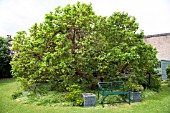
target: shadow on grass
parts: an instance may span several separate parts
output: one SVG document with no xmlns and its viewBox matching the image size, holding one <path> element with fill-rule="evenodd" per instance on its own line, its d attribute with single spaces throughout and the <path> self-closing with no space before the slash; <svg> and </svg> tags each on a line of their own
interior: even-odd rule
<svg viewBox="0 0 170 113">
<path fill-rule="evenodd" d="M 15 82 L 15 79 L 13 78 L 0 78 L 0 87 L 4 85 L 9 85 L 7 84 L 11 83 Z"/>
</svg>

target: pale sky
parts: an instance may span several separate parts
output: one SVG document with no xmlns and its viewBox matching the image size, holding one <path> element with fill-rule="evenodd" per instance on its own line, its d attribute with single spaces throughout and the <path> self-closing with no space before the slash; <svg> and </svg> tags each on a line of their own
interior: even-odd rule
<svg viewBox="0 0 170 113">
<path fill-rule="evenodd" d="M 35 22 L 39 23 L 44 21 L 44 15 L 50 12 L 51 11 L 53 12 L 56 7 L 60 6 L 64 7 L 68 4 L 74 4 L 78 1 L 82 3 L 92 3 L 93 8 L 97 15 L 110 16 L 114 11 L 126 12 L 130 15 L 136 17 L 137 21 L 139 24 L 140 29 L 144 30 L 145 35 L 150 35 L 162 33 L 170 33 L 170 0 L 4 0 L 0 0 L 0 36 L 12 35 L 13 38 L 15 36 L 17 31 L 25 30 L 27 31 Z"/>
</svg>

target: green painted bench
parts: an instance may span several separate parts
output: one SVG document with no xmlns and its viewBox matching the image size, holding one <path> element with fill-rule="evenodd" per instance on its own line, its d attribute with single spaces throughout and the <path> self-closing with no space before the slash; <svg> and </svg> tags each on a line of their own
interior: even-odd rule
<svg viewBox="0 0 170 113">
<path fill-rule="evenodd" d="M 99 100 L 99 95 L 102 95 L 102 98 L 101 103 L 104 108 L 104 102 L 106 97 L 110 95 L 127 95 L 129 105 L 130 103 L 130 93 L 129 91 L 125 91 L 125 87 L 124 89 L 125 85 L 124 82 L 120 81 L 116 81 L 112 82 L 98 82 L 98 98 Z"/>
</svg>

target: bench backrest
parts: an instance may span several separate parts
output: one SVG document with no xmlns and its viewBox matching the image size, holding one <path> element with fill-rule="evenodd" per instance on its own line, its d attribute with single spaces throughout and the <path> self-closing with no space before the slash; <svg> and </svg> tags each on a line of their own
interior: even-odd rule
<svg viewBox="0 0 170 113">
<path fill-rule="evenodd" d="M 98 82 L 98 90 L 101 91 L 108 91 L 112 90 L 112 82 Z"/>
<path fill-rule="evenodd" d="M 119 90 L 124 91 L 124 87 L 125 85 L 123 81 L 114 81 L 112 84 L 112 89 L 115 90 Z"/>
<path fill-rule="evenodd" d="M 115 89 L 115 91 L 119 90 L 124 91 L 124 85 L 125 85 L 123 81 L 116 81 L 112 82 L 98 82 L 98 90 L 101 91 L 114 91 Z"/>
</svg>

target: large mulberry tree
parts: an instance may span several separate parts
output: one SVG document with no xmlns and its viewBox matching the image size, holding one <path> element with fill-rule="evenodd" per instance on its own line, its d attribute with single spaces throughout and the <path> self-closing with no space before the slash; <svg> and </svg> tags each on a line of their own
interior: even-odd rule
<svg viewBox="0 0 170 113">
<path fill-rule="evenodd" d="M 22 82 L 25 88 L 32 88 L 32 86 L 37 86 L 43 83 L 47 83 L 51 85 L 51 89 L 62 87 L 63 88 L 73 83 L 85 84 L 88 87 L 92 88 L 94 84 L 101 80 L 110 80 L 117 76 L 122 76 L 121 73 L 132 68 L 133 68 L 133 73 L 137 73 L 141 71 L 145 73 L 149 70 L 153 69 L 156 61 L 156 50 L 150 46 L 145 44 L 143 40 L 144 35 L 142 31 L 138 33 L 138 25 L 134 17 L 132 17 L 125 13 L 121 13 L 117 12 L 113 13 L 110 17 L 104 17 L 96 15 L 92 8 L 92 4 L 82 4 L 79 2 L 74 5 L 68 5 L 63 8 L 59 7 L 55 9 L 55 11 L 45 15 L 45 19 L 44 22 L 39 24 L 35 23 L 30 29 L 28 34 L 24 31 L 18 32 L 14 39 L 13 45 L 13 49 L 16 53 L 13 58 L 12 63 L 11 61 L 13 75 Z"/>
</svg>

